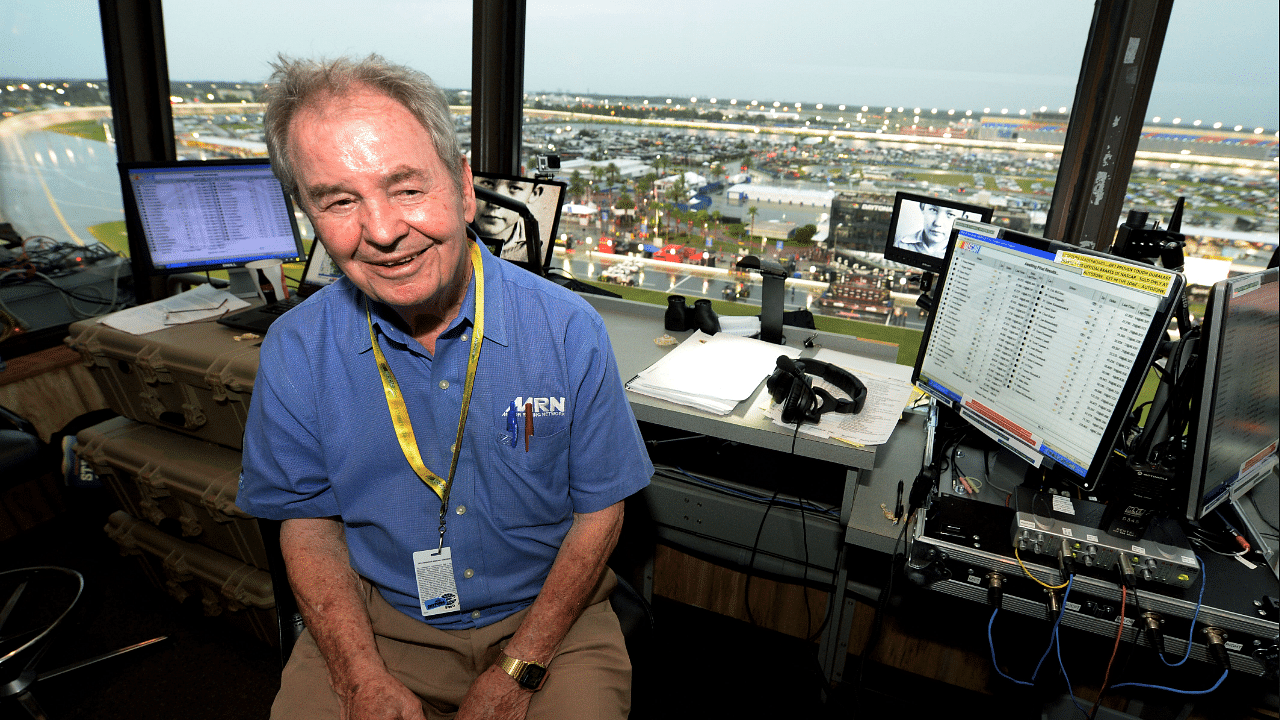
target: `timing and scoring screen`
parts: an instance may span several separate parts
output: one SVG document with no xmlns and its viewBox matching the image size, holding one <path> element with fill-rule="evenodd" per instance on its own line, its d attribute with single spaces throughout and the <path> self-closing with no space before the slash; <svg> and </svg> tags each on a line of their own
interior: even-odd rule
<svg viewBox="0 0 1280 720">
<path fill-rule="evenodd" d="M 180 162 L 158 167 L 135 167 L 127 169 L 129 186 L 154 270 L 162 272 L 241 266 L 253 260 L 274 259 L 289 261 L 300 258 L 302 251 L 291 206 L 266 161 L 247 161 L 235 163 L 202 163 Z"/>
<path fill-rule="evenodd" d="M 1072 473 L 1083 486 L 1092 488 L 1151 359 L 1182 283 L 1176 274 L 1054 242 L 1008 232 L 987 224 L 958 220 L 946 274 L 916 371 L 917 386 L 958 410 L 962 417 L 1038 468 L 1048 458 Z"/>
</svg>

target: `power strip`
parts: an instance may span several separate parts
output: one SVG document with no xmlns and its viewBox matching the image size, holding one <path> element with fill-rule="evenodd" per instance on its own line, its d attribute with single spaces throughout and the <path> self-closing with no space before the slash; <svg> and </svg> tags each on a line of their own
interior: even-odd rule
<svg viewBox="0 0 1280 720">
<path fill-rule="evenodd" d="M 1068 554 L 1074 563 L 1106 572 L 1115 570 L 1125 560 L 1140 580 L 1186 588 L 1193 586 L 1200 576 L 1199 565 L 1190 546 L 1182 547 L 1148 540 L 1134 541 L 1110 535 L 1099 529 L 1059 519 L 1026 512 L 1016 512 L 1012 530 L 1012 541 L 1019 551 L 1056 557 L 1061 553 Z"/>
</svg>

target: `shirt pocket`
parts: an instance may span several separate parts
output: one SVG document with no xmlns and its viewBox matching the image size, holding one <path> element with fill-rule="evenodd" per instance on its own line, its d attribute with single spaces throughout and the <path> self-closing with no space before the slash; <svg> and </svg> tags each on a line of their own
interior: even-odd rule
<svg viewBox="0 0 1280 720">
<path fill-rule="evenodd" d="M 535 434 L 529 437 L 529 444 L 526 452 L 523 418 L 518 424 L 513 448 L 504 418 L 492 450 L 499 460 L 493 467 L 494 471 L 479 479 L 482 488 L 480 492 L 488 497 L 493 516 L 503 527 L 524 527 L 559 523 L 572 513 L 569 490 L 568 456 L 570 432 L 564 418 L 555 418 L 560 423 L 555 423 L 549 418 L 539 423 L 535 418 Z"/>
</svg>

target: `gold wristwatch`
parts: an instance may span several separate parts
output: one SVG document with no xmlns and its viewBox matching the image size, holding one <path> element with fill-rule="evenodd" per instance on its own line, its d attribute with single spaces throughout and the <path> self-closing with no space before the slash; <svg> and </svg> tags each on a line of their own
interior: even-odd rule
<svg viewBox="0 0 1280 720">
<path fill-rule="evenodd" d="M 547 670 L 545 666 L 535 662 L 519 660 L 511 657 L 504 653 L 500 657 L 498 665 L 502 670 L 515 679 L 519 686 L 530 691 L 536 691 L 540 689 L 547 676 Z"/>
</svg>

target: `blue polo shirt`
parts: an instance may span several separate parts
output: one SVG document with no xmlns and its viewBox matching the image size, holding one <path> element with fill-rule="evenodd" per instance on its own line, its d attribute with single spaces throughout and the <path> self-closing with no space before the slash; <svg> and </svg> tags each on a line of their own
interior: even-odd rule
<svg viewBox="0 0 1280 720">
<path fill-rule="evenodd" d="M 485 283 L 484 338 L 458 465 L 449 499 L 445 544 L 450 548 L 461 611 L 421 618 L 412 553 L 438 547 L 440 500 L 413 472 L 397 441 L 372 351 L 362 293 L 345 278 L 323 290 L 275 322 L 264 340 L 246 428 L 237 506 L 255 516 L 277 519 L 341 516 L 354 570 L 373 584 L 388 602 L 408 615 L 448 630 L 487 626 L 531 604 L 542 586 L 575 514 L 602 510 L 647 486 L 653 470 L 625 395 L 603 320 L 581 297 L 493 256 L 481 245 Z M 446 479 L 464 391 L 475 308 L 475 282 L 471 284 L 461 313 L 439 337 L 434 357 L 395 324 L 391 308 L 371 302 L 378 341 L 401 388 L 423 460 L 438 475 Z M 532 403 L 534 432 L 527 452 L 524 443 L 524 403 Z M 506 417 L 513 400 L 520 409 L 513 447 Z"/>
</svg>

